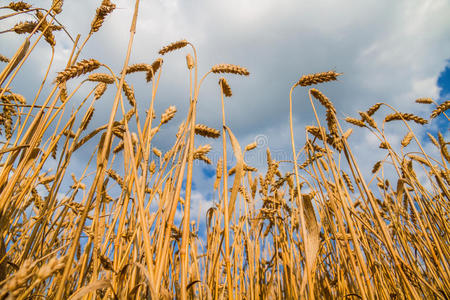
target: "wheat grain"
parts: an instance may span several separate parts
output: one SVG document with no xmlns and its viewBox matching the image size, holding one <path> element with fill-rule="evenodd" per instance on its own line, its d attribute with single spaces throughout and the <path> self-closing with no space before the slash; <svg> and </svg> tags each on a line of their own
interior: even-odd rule
<svg viewBox="0 0 450 300">
<path fill-rule="evenodd" d="M 218 138 L 220 135 L 220 131 L 216 129 L 208 127 L 208 126 L 201 124 L 196 124 L 195 127 L 195 134 L 210 138 Z"/>
<path fill-rule="evenodd" d="M 75 65 L 67 68 L 63 71 L 58 73 L 56 80 L 55 78 L 56 83 L 60 84 L 70 79 L 93 71 L 100 67 L 100 63 L 96 60 L 94 59 L 91 59 L 87 60 L 83 60 Z"/>
<path fill-rule="evenodd" d="M 74 138 L 76 136 L 74 132 L 67 129 L 68 130 L 66 130 L 62 133 L 69 138 Z"/>
<path fill-rule="evenodd" d="M 311 95 L 315 98 L 326 108 L 334 113 L 336 111 L 331 101 L 322 93 L 319 90 L 312 88 L 310 90 Z"/>
<path fill-rule="evenodd" d="M 308 140 L 307 142 L 307 146 L 311 151 L 316 152 L 327 153 L 327 150 Z"/>
<path fill-rule="evenodd" d="M 51 175 L 47 176 L 39 176 L 39 183 L 44 185 L 49 183 L 53 181 L 54 181 L 54 180 L 56 176 L 54 175 Z"/>
<path fill-rule="evenodd" d="M 177 110 L 175 106 L 171 106 L 161 115 L 161 119 L 160 123 L 161 125 L 166 123 L 170 121 L 174 116 Z"/>
<path fill-rule="evenodd" d="M 152 70 L 152 66 L 148 64 L 142 63 L 138 63 L 140 64 L 134 64 L 127 67 L 125 71 L 126 74 L 129 74 L 137 72 L 147 72 L 151 70 Z"/>
<path fill-rule="evenodd" d="M 450 108 L 450 100 L 448 100 L 442 103 L 434 110 L 433 111 L 430 116 L 431 119 L 435 118 Z"/>
<path fill-rule="evenodd" d="M 13 94 L 7 95 L 2 96 L 9 100 L 10 101 L 15 101 L 15 102 L 23 105 L 26 104 L 26 100 L 24 96 L 16 93 L 11 93 Z"/>
<path fill-rule="evenodd" d="M 60 259 L 59 259 L 55 257 L 51 259 L 50 259 L 48 263 L 44 265 L 36 272 L 36 276 L 39 281 L 43 280 L 47 278 L 53 274 L 55 272 L 63 268 L 64 268 L 65 264 L 64 262 L 65 258 L 64 257 Z"/>
<path fill-rule="evenodd" d="M 247 203 L 250 203 L 250 198 L 245 187 L 242 184 L 239 188 L 239 191 L 244 199 Z"/>
<path fill-rule="evenodd" d="M 220 78 L 219 80 L 219 84 L 223 93 L 225 97 L 230 97 L 232 96 L 232 92 L 230 87 L 228 83 L 225 78 Z"/>
<path fill-rule="evenodd" d="M 158 149 L 155 147 L 154 146 L 152 150 L 154 154 L 160 158 L 162 157 L 162 152 Z"/>
<path fill-rule="evenodd" d="M 94 100 L 98 100 L 105 92 L 107 88 L 107 84 L 103 82 L 101 82 L 96 86 L 94 94 Z"/>
<path fill-rule="evenodd" d="M 375 104 L 366 111 L 367 115 L 371 116 L 381 107 L 382 103 L 377 103 Z"/>
<path fill-rule="evenodd" d="M 86 113 L 80 125 L 80 128 L 82 131 L 86 129 L 93 116 L 94 110 L 95 110 L 94 107 L 90 107 Z"/>
<path fill-rule="evenodd" d="M 103 0 L 100 7 L 96 9 L 96 14 L 91 24 L 91 34 L 98 31 L 102 25 L 107 15 L 111 13 L 116 7 L 116 5 L 112 3 L 108 0 Z"/>
<path fill-rule="evenodd" d="M 341 73 L 337 73 L 334 71 L 327 71 L 329 72 L 325 72 L 317 73 L 313 74 L 303 75 L 299 80 L 294 86 L 299 86 L 297 85 L 304 86 L 309 86 L 315 84 L 338 80 L 337 79 L 337 76 L 342 75 Z"/>
<path fill-rule="evenodd" d="M 149 71 L 147 71 L 146 76 L 146 81 L 149 82 L 153 79 L 154 74 L 156 74 L 156 73 L 162 65 L 163 61 L 161 58 L 159 58 L 153 62 Z"/>
<path fill-rule="evenodd" d="M 339 152 L 342 151 L 343 147 L 342 138 L 332 134 L 327 134 L 326 138 L 326 142 Z"/>
<path fill-rule="evenodd" d="M 30 4 L 26 3 L 22 1 L 17 1 L 19 2 L 10 2 L 7 7 L 12 10 L 17 11 L 22 11 L 30 9 L 33 6 Z"/>
<path fill-rule="evenodd" d="M 325 129 L 322 127 L 310 126 L 306 126 L 306 131 L 311 134 L 318 139 L 321 140 L 323 139 L 323 136 L 321 135 L 325 135 Z"/>
<path fill-rule="evenodd" d="M 56 160 L 57 153 L 58 147 L 58 143 L 56 143 L 52 150 L 51 154 L 52 158 Z"/>
<path fill-rule="evenodd" d="M 137 106 L 136 105 L 136 101 L 133 87 L 129 85 L 125 80 L 122 87 L 125 95 L 128 100 L 130 105 L 133 107 Z"/>
<path fill-rule="evenodd" d="M 299 169 L 304 169 L 309 165 L 315 161 L 323 156 L 323 154 L 321 153 L 317 153 L 312 156 L 312 157 L 307 159 L 303 164 L 299 166 Z"/>
<path fill-rule="evenodd" d="M 136 108 L 134 107 L 130 109 L 125 115 L 123 121 L 125 122 L 129 122 L 129 121 L 133 116 L 133 114 L 134 116 L 136 112 Z"/>
<path fill-rule="evenodd" d="M 108 74 L 102 73 L 95 73 L 89 75 L 87 80 L 89 81 L 98 82 L 102 82 L 107 84 L 111 84 L 115 82 L 114 77 Z"/>
<path fill-rule="evenodd" d="M 15 25 L 11 30 L 18 34 L 21 34 L 30 33 L 34 30 L 38 23 L 39 22 L 34 22 L 26 21 L 24 22 L 20 22 Z"/>
<path fill-rule="evenodd" d="M 433 102 L 432 98 L 419 98 L 415 100 L 416 103 L 425 104 L 432 104 Z"/>
<path fill-rule="evenodd" d="M 366 126 L 364 122 L 361 120 L 354 118 L 350 117 L 346 117 L 345 120 L 347 122 L 351 124 L 355 125 L 359 127 L 364 127 Z"/>
<path fill-rule="evenodd" d="M 257 143 L 256 141 L 252 143 L 247 145 L 245 148 L 245 152 L 251 151 L 252 150 L 256 148 L 257 147 Z"/>
<path fill-rule="evenodd" d="M 319 161 L 322 166 L 322 168 L 326 171 L 328 171 L 329 170 L 328 165 L 324 159 L 323 158 L 319 158 Z"/>
<path fill-rule="evenodd" d="M 113 153 L 115 154 L 123 150 L 124 149 L 124 145 L 123 141 L 120 141 L 117 146 L 113 149 Z"/>
<path fill-rule="evenodd" d="M 222 177 L 223 166 L 222 159 L 219 159 L 216 166 L 216 178 L 213 186 L 213 190 L 217 190 L 218 187 L 221 179 Z"/>
<path fill-rule="evenodd" d="M 156 170 L 156 163 L 152 160 L 149 166 L 149 172 L 152 174 L 154 174 Z"/>
<path fill-rule="evenodd" d="M 251 172 L 256 172 L 259 170 L 255 168 L 247 165 L 248 164 L 244 164 L 243 169 L 244 171 Z"/>
<path fill-rule="evenodd" d="M 36 16 L 41 23 L 39 27 L 39 30 L 43 32 L 44 36 L 44 38 L 49 45 L 54 46 L 56 42 L 55 43 L 55 38 L 52 32 L 52 28 L 50 24 L 47 21 L 42 13 L 38 10 L 37 12 L 36 10 Z"/>
<path fill-rule="evenodd" d="M 401 142 L 402 147 L 404 147 L 408 146 L 414 136 L 414 133 L 411 131 L 407 133 L 404 137 Z"/>
<path fill-rule="evenodd" d="M 387 143 L 383 141 L 383 142 L 380 143 L 379 148 L 382 149 L 388 149 L 388 144 Z"/>
<path fill-rule="evenodd" d="M 374 174 L 380 169 L 382 161 L 381 163 L 381 161 L 377 161 L 374 165 L 372 169 L 372 173 Z"/>
<path fill-rule="evenodd" d="M 377 125 L 373 118 L 367 113 L 365 112 L 359 112 L 360 115 L 362 119 L 363 120 L 373 128 L 377 129 Z"/>
<path fill-rule="evenodd" d="M 440 148 L 439 142 L 436 140 L 434 136 L 429 133 L 427 133 L 428 136 L 431 142 L 438 148 Z"/>
<path fill-rule="evenodd" d="M 52 4 L 53 10 L 56 14 L 60 14 L 62 12 L 63 0 L 53 0 Z"/>
<path fill-rule="evenodd" d="M 339 135 L 338 133 L 336 117 L 333 111 L 329 109 L 327 109 L 326 114 L 326 119 L 328 128 L 331 134 L 332 135 L 337 137 Z"/>
<path fill-rule="evenodd" d="M 346 185 L 347 185 L 348 189 L 353 193 L 354 193 L 354 188 L 350 179 L 349 175 L 342 170 L 341 169 L 342 176 Z"/>
<path fill-rule="evenodd" d="M 160 55 L 164 55 L 169 52 L 182 48 L 188 45 L 189 43 L 188 41 L 183 39 L 184 40 L 182 40 L 175 42 L 172 43 L 162 48 L 159 52 Z"/>
<path fill-rule="evenodd" d="M 425 165 L 431 167 L 431 166 L 426 159 L 423 158 L 417 155 L 412 154 L 408 154 L 408 156 L 412 159 L 417 161 L 420 162 L 420 163 Z"/>
<path fill-rule="evenodd" d="M 201 156 L 205 156 L 211 149 L 212 148 L 211 145 L 207 144 L 200 146 L 194 151 L 194 158 L 199 158 Z"/>
<path fill-rule="evenodd" d="M 352 133 L 353 133 L 353 129 L 349 128 L 351 129 L 349 129 L 345 132 L 344 133 L 342 136 L 343 139 L 347 140 Z"/>
<path fill-rule="evenodd" d="M 113 169 L 108 169 L 110 170 L 106 170 L 106 172 L 110 178 L 112 178 L 114 180 L 122 187 L 124 182 L 121 176 L 116 173 Z"/>
<path fill-rule="evenodd" d="M 139 142 L 139 140 L 136 133 L 134 132 L 131 133 L 131 138 L 133 146 L 136 147 L 137 147 L 137 146 Z"/>
<path fill-rule="evenodd" d="M 387 115 L 385 118 L 385 122 L 388 122 L 398 120 L 413 121 L 419 124 L 423 125 L 428 123 L 428 121 L 422 118 L 410 113 L 395 113 L 393 114 Z"/>
<path fill-rule="evenodd" d="M 257 170 L 256 168 L 249 166 L 246 164 L 244 164 L 243 169 L 245 171 L 252 172 L 256 172 Z M 231 168 L 228 172 L 228 175 L 231 176 L 235 174 L 236 172 L 236 167 Z"/>
<path fill-rule="evenodd" d="M 450 185 L 450 170 L 441 170 L 440 173 L 440 175 L 444 178 L 448 185 Z"/>
<path fill-rule="evenodd" d="M 217 64 L 212 67 L 211 70 L 212 73 L 228 73 L 242 75 L 247 76 L 250 74 L 248 70 L 246 68 L 235 65 L 229 64 Z"/>
<path fill-rule="evenodd" d="M 9 58 L 8 58 L 5 56 L 0 54 L 0 62 L 3 62 L 8 63 L 10 61 Z"/>
<path fill-rule="evenodd" d="M 194 66 L 195 62 L 194 64 L 194 60 L 192 56 L 190 55 L 192 54 L 187 54 L 186 57 L 186 63 L 189 70 L 191 70 Z"/>
<path fill-rule="evenodd" d="M 444 139 L 443 135 L 438 130 L 438 139 L 442 155 L 443 155 L 446 160 L 450 162 L 450 155 L 447 149 L 447 144 Z"/>
<path fill-rule="evenodd" d="M 67 87 L 65 82 L 61 84 L 60 85 L 60 100 L 63 104 L 64 103 L 66 102 L 68 98 Z"/>
<path fill-rule="evenodd" d="M 205 155 L 197 155 L 199 156 L 195 156 L 194 159 L 201 160 L 210 165 L 212 164 L 212 161 Z"/>
</svg>

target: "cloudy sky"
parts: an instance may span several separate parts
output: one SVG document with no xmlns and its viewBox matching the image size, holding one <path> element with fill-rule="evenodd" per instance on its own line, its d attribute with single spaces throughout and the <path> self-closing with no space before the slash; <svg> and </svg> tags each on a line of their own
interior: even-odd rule
<svg viewBox="0 0 450 300">
<path fill-rule="evenodd" d="M 289 88 L 304 74 L 334 70 L 343 74 L 338 81 L 317 87 L 335 103 L 338 119 L 353 116 L 377 102 L 389 103 L 401 111 L 416 113 L 424 117 L 429 115 L 432 108 L 413 103 L 417 97 L 431 97 L 440 103 L 450 98 L 450 2 L 446 0 L 365 0 L 319 1 L 303 0 L 231 0 L 227 1 L 205 0 L 141 0 L 137 30 L 130 63 L 152 63 L 158 56 L 158 49 L 176 40 L 187 39 L 195 45 L 198 53 L 200 74 L 207 72 L 213 64 L 230 63 L 246 67 L 251 73 L 249 77 L 226 76 L 233 91 L 233 97 L 226 100 L 227 121 L 243 147 L 256 139 L 260 146 L 249 158 L 249 163 L 264 170 L 265 150 L 268 145 L 279 159 L 291 159 L 289 148 Z M 96 58 L 119 72 L 125 57 L 134 2 L 130 0 L 113 0 L 117 8 L 82 52 L 81 58 Z M 175 121 L 165 131 L 170 138 L 163 137 L 156 141 L 160 150 L 170 148 L 178 124 L 185 118 L 188 101 L 188 74 L 185 63 L 186 49 L 164 55 L 164 64 L 156 104 L 157 114 L 162 113 L 170 104 L 179 108 Z M 73 36 L 80 32 L 83 39 L 88 32 L 96 8 L 101 1 L 66 1 L 59 19 Z M 198 122 L 220 129 L 220 98 L 217 75 L 213 74 L 206 79 L 199 94 Z M 24 70 L 13 84 L 18 92 L 30 97 L 35 94 L 44 70 L 49 62 L 49 48 L 43 43 L 25 66 Z M 351 144 L 366 171 L 382 156 L 377 149 L 379 142 L 368 136 L 366 129 L 354 129 Z M 299 147 L 303 144 L 304 126 L 315 124 L 306 89 L 298 87 L 294 93 L 294 106 L 296 141 Z M 215 167 L 197 166 L 194 199 L 200 204 L 210 199 L 212 191 L 200 188 L 213 180 L 209 177 Z M 51 76 L 64 68 L 72 45 L 65 34 L 58 32 L 55 61 Z M 11 57 L 21 41 L 14 33 L 0 34 L 0 53 Z M 132 82 L 142 109 L 148 105 L 150 88 L 139 75 L 133 75 Z M 106 123 L 112 99 L 103 99 L 98 103 L 95 121 L 98 125 Z M 448 139 L 448 122 L 441 119 L 417 131 L 441 129 Z M 401 139 L 405 131 L 394 126 L 390 131 L 393 139 Z M 28 2 L 48 8 L 51 1 L 35 1 Z M 1 25 L 3 31 L 18 21 L 11 19 Z M 212 155 L 213 160 L 220 155 L 219 143 L 214 144 L 216 153 Z M 391 112 L 383 108 L 380 117 Z"/>
</svg>

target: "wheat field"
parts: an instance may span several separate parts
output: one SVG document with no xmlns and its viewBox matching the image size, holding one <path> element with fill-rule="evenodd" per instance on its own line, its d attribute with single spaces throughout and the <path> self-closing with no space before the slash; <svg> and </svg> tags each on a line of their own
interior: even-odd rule
<svg viewBox="0 0 450 300">
<path fill-rule="evenodd" d="M 424 138 L 416 135 L 410 124 L 425 125 L 438 117 L 448 121 L 449 100 L 438 104 L 432 98 L 419 98 L 413 105 L 433 106 L 431 116 L 422 116 L 398 111 L 387 103 L 376 103 L 358 116 L 339 119 L 332 101 L 319 88 L 345 75 L 332 71 L 299 76 L 288 94 L 291 152 L 287 173 L 267 148 L 265 156 L 267 163 L 263 171 L 247 164 L 245 156 L 256 148 L 258 144 L 241 145 L 227 122 L 224 99 L 233 95 L 227 78 L 249 76 L 249 69 L 233 64 L 216 64 L 205 74 L 198 74 L 197 53 L 194 44 L 183 39 L 161 48 L 155 61 L 130 64 L 140 0 L 135 0 L 135 14 L 131 20 L 128 49 L 119 73 L 97 58 L 83 58 L 83 49 L 117 7 L 111 1 L 104 0 L 94 13 L 89 33 L 86 37 L 76 36 L 65 67 L 54 76 L 49 70 L 55 55 L 55 31 L 65 31 L 64 20 L 57 17 L 64 7 L 62 0 L 54 0 L 51 7 L 41 8 L 21 1 L 6 3 L 0 10 L 2 20 L 11 20 L 26 13 L 30 18 L 5 31 L 18 34 L 23 42 L 12 57 L 1 55 L 0 102 L 0 299 L 354 299 L 446 299 L 450 298 L 449 195 L 450 176 L 448 143 L 441 132 L 429 133 L 426 138 L 440 154 L 433 157 L 423 149 Z M 180 111 L 168 102 L 160 116 L 155 111 L 160 77 L 164 69 L 163 61 L 175 55 L 186 55 L 186 64 L 178 67 L 189 72 L 188 111 Z M 221 139 L 221 157 L 216 164 L 215 183 L 209 188 L 217 196 L 205 216 L 205 233 L 199 232 L 199 224 L 190 215 L 198 208 L 191 205 L 194 168 L 199 164 L 210 164 L 211 139 Z M 38 43 L 46 45 L 52 59 L 41 81 L 50 92 L 44 97 L 39 90 L 33 99 L 27 99 L 12 89 L 12 84 Z M 197 122 L 197 103 L 203 80 L 216 76 L 220 95 L 222 128 L 217 129 Z M 372 171 L 365 175 L 354 155 L 349 138 L 353 130 L 364 130 L 378 140 L 386 158 L 374 163 Z M 293 127 L 293 104 L 297 89 L 305 89 L 317 124 L 305 127 L 306 138 L 298 148 L 298 134 Z M 171 148 L 163 153 L 153 141 L 176 115 L 183 114 L 176 136 L 171 136 Z M 151 88 L 145 110 L 139 110 L 130 74 L 142 73 Z M 109 102 L 108 122 L 96 129 L 91 123 L 100 100 Z M 401 141 L 390 141 L 388 131 L 393 124 L 408 131 Z M 68 166 L 81 157 L 84 165 L 76 172 Z M 71 101 L 75 98 L 83 99 L 74 110 Z M 419 180 L 418 173 L 425 176 L 426 181 Z M 58 167 L 49 170 L 49 162 Z"/>
</svg>

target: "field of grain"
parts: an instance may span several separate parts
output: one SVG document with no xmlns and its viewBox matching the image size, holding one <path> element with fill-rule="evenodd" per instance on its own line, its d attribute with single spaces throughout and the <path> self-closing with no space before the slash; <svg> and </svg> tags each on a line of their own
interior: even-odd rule
<svg viewBox="0 0 450 300">
<path fill-rule="evenodd" d="M 332 101 L 320 91 L 320 87 L 345 75 L 332 71 L 300 75 L 289 94 L 290 114 L 290 135 L 292 150 L 288 172 L 282 171 L 268 148 L 266 154 L 267 165 L 263 172 L 246 163 L 245 154 L 254 151 L 258 144 L 240 145 L 228 122 L 223 98 L 233 96 L 227 77 L 249 76 L 251 70 L 232 64 L 216 64 L 205 74 L 198 74 L 197 55 L 194 44 L 184 39 L 162 47 L 156 61 L 130 64 L 139 6 L 136 0 L 134 19 L 123 21 L 131 26 L 127 55 L 123 58 L 123 69 L 116 74 L 101 58 L 83 58 L 82 51 L 116 7 L 110 0 L 104 0 L 94 13 L 89 35 L 73 37 L 73 47 L 64 69 L 54 76 L 47 71 L 41 80 L 50 93 L 42 99 L 40 88 L 34 99 L 26 99 L 10 87 L 37 44 L 45 43 L 54 57 L 55 31 L 65 31 L 64 22 L 57 17 L 63 8 L 63 1 L 54 0 L 51 8 L 39 8 L 22 1 L 7 3 L 0 10 L 2 20 L 9 20 L 28 13 L 30 20 L 20 22 L 6 32 L 16 32 L 24 42 L 12 58 L 0 55 L 0 164 L 0 299 L 324 299 L 446 299 L 450 298 L 449 195 L 450 176 L 448 143 L 441 132 L 428 133 L 427 138 L 441 154 L 433 158 L 423 149 L 424 137 L 416 136 L 409 124 L 426 124 L 438 117 L 449 120 L 446 114 L 450 101 L 438 104 L 430 98 L 421 98 L 410 104 L 433 106 L 431 116 L 421 116 L 398 111 L 387 103 L 376 103 L 358 116 L 339 119 Z M 186 64 L 179 67 L 189 70 L 189 109 L 180 112 L 168 102 L 161 116 L 155 112 L 160 76 L 164 69 L 163 61 L 173 55 L 186 55 Z M 217 199 L 207 211 L 205 232 L 199 232 L 199 224 L 190 216 L 197 208 L 191 205 L 193 170 L 199 164 L 211 164 L 209 139 L 222 139 L 221 159 L 217 160 L 215 184 L 210 187 Z M 213 76 L 219 78 L 217 88 L 220 93 L 222 128 L 216 129 L 197 122 L 197 101 L 204 78 Z M 357 126 L 379 140 L 379 147 L 385 151 L 385 158 L 375 163 L 371 173 L 363 174 L 353 153 L 349 137 Z M 307 89 L 317 124 L 305 127 L 306 137 L 301 148 L 293 124 L 292 107 L 297 89 Z M 163 153 L 153 141 L 176 113 L 185 116 L 172 140 L 172 148 Z M 152 90 L 145 111 L 138 110 L 134 88 L 128 76 L 133 73 L 142 73 Z M 390 141 L 387 132 L 392 124 L 409 130 L 400 142 Z M 109 121 L 96 129 L 90 122 L 95 114 L 109 114 Z M 78 157 L 83 157 L 84 171 L 75 173 L 67 166 Z M 98 101 L 109 101 L 111 110 L 107 112 L 95 111 Z M 70 100 L 80 96 L 84 101 L 73 111 Z M 104 99 L 106 90 L 113 91 L 112 98 Z M 419 180 L 417 173 L 426 175 L 427 181 Z M 183 215 L 180 223 L 175 217 L 177 212 Z M 49 161 L 58 167 L 49 171 Z M 227 149 L 232 151 L 234 158 L 227 157 Z M 419 151 L 409 151 L 413 144 Z"/>
</svg>

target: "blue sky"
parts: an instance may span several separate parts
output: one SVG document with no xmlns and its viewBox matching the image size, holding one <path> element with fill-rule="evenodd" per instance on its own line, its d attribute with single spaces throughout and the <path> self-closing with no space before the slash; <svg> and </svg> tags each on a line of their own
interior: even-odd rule
<svg viewBox="0 0 450 300">
<path fill-rule="evenodd" d="M 443 100 L 449 100 L 445 98 L 450 97 L 450 59 L 446 62 L 448 63 L 444 70 L 440 73 L 437 81 L 437 85 L 441 88 L 439 95 L 442 101 Z"/>
</svg>

